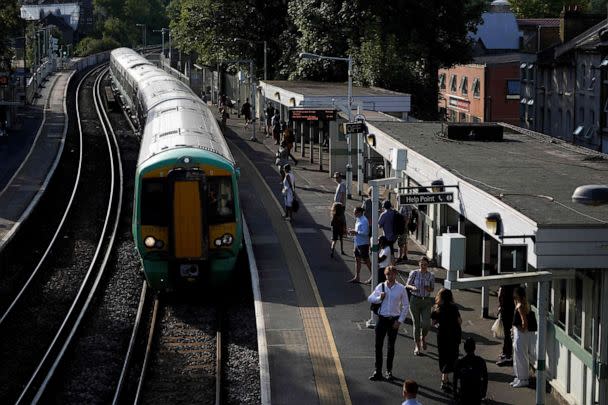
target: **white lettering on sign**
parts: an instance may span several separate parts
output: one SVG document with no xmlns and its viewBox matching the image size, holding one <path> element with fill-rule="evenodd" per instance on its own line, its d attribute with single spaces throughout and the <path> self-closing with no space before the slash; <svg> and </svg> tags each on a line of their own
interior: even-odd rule
<svg viewBox="0 0 608 405">
<path fill-rule="evenodd" d="M 400 195 L 400 204 L 445 204 L 454 202 L 454 197 L 452 192 L 442 192 L 440 193 L 428 193 L 408 194 L 404 194 Z"/>
</svg>

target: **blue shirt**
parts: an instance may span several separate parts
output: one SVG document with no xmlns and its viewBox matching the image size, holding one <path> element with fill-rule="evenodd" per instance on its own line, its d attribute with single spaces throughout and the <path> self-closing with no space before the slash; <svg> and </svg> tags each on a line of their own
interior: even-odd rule
<svg viewBox="0 0 608 405">
<path fill-rule="evenodd" d="M 397 239 L 393 229 L 394 225 L 393 226 L 395 212 L 393 209 L 389 209 L 382 212 L 378 220 L 378 225 L 383 229 L 384 235 L 389 242 L 393 242 Z"/>
<path fill-rule="evenodd" d="M 356 233 L 354 239 L 354 246 L 370 245 L 369 238 L 369 224 L 367 219 L 364 215 L 360 215 L 356 220 L 355 227 L 354 229 Z"/>
</svg>

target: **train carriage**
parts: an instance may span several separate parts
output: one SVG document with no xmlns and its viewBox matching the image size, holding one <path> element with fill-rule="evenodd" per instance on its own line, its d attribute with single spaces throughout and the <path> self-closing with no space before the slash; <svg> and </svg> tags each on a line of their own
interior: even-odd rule
<svg viewBox="0 0 608 405">
<path fill-rule="evenodd" d="M 177 289 L 185 285 L 205 281 L 217 282 L 227 279 L 233 271 L 242 242 L 242 229 L 238 189 L 238 169 L 221 131 L 211 111 L 187 86 L 155 66 L 136 62 L 134 51 L 126 52 L 121 48 L 112 52 L 111 64 L 116 64 L 111 70 L 113 79 L 121 82 L 117 87 L 123 91 L 135 91 L 136 97 L 131 99 L 143 129 L 141 146 L 137 164 L 133 219 L 133 236 L 142 260 L 146 278 L 151 287 L 164 291 Z"/>
</svg>

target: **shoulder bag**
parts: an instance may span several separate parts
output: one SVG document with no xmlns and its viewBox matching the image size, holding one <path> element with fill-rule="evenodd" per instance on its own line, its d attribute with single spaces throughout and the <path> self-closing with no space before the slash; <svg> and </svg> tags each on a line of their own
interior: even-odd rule
<svg viewBox="0 0 608 405">
<path fill-rule="evenodd" d="M 372 303 L 370 306 L 371 311 L 375 314 L 377 315 L 383 301 L 383 299 L 379 302 L 381 303 L 374 304 L 376 303 Z M 382 283 L 382 292 L 385 292 L 385 285 L 386 284 Z"/>
</svg>

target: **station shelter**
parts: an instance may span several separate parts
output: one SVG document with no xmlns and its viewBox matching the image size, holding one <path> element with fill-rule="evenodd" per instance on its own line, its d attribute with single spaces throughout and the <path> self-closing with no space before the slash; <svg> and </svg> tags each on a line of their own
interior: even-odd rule
<svg viewBox="0 0 608 405">
<path fill-rule="evenodd" d="M 604 330 L 608 325 L 608 302 L 603 293 L 608 290 L 608 206 L 584 206 L 572 202 L 571 196 L 576 187 L 585 184 L 605 184 L 608 167 L 608 156 L 560 142 L 541 134 L 529 131 L 517 132 L 497 124 L 450 124 L 435 122 L 368 122 L 364 154 L 381 156 L 385 164 L 385 176 L 400 178 L 401 184 L 388 190 L 388 198 L 419 203 L 413 205 L 418 215 L 417 227 L 412 236 L 431 259 L 448 269 L 452 263 L 462 263 L 461 277 L 508 275 L 519 272 L 549 271 L 551 275 L 548 308 L 546 367 L 548 379 L 557 391 L 574 404 L 608 403 L 608 337 Z M 495 314 L 497 309 L 488 307 L 489 287 L 481 290 L 480 315 Z M 528 285 L 528 299 L 535 304 L 538 292 L 536 285 Z M 445 198 L 430 198 L 436 192 Z"/>
</svg>

